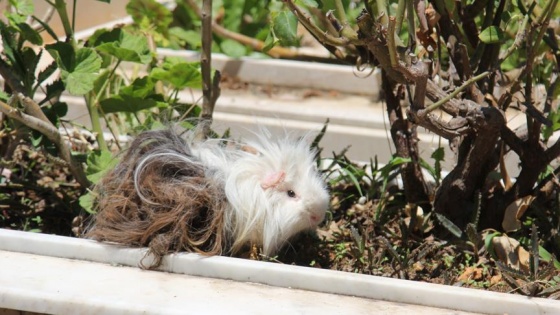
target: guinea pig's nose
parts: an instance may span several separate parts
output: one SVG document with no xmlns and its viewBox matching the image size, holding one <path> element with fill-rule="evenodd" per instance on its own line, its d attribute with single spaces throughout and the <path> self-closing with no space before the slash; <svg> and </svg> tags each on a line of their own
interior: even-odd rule
<svg viewBox="0 0 560 315">
<path fill-rule="evenodd" d="M 310 215 L 310 219 L 312 223 L 319 224 L 324 218 L 324 214 L 322 214 L 320 215 L 315 213 L 311 213 Z"/>
</svg>

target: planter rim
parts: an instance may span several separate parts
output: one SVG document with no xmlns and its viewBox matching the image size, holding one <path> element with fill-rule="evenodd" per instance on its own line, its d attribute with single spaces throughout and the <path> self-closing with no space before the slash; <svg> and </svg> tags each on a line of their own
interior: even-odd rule
<svg viewBox="0 0 560 315">
<path fill-rule="evenodd" d="M 207 257 L 192 253 L 178 253 L 165 256 L 160 271 L 204 277 L 264 284 L 277 287 L 289 288 L 343 295 L 462 311 L 489 314 L 560 314 L 560 303 L 552 300 L 442 285 L 336 271 L 299 266 L 287 265 L 220 256 Z M 0 229 L 0 250 L 118 265 L 136 267 L 146 252 L 146 248 L 130 248 L 70 237 Z M 149 264 L 150 257 L 146 257 L 145 263 Z"/>
</svg>

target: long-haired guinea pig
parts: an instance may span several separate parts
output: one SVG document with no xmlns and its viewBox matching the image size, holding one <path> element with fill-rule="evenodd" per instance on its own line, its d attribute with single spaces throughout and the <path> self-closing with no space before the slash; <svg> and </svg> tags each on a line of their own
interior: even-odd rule
<svg viewBox="0 0 560 315">
<path fill-rule="evenodd" d="M 115 168 L 107 172 L 95 189 L 97 213 L 86 230 L 85 237 L 132 246 L 148 246 L 155 259 L 150 267 L 159 266 L 163 255 L 176 251 L 192 251 L 210 255 L 219 254 L 236 255 L 248 244 L 260 246 L 265 255 L 273 255 L 294 235 L 304 230 L 315 229 L 324 218 L 329 204 L 329 196 L 324 182 L 315 165 L 315 154 L 306 138 L 295 138 L 286 133 L 281 137 L 273 139 L 265 129 L 252 141 L 238 142 L 221 139 L 195 140 L 191 131 L 180 133 L 172 129 L 143 132 L 136 138 Z"/>
</svg>

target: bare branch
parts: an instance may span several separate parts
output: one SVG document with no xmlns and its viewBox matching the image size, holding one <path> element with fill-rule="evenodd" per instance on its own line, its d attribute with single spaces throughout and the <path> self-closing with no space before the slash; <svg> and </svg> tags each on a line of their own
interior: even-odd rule
<svg viewBox="0 0 560 315">
<path fill-rule="evenodd" d="M 465 83 L 445 97 L 434 103 L 428 107 L 423 111 L 418 113 L 421 116 L 425 115 L 428 113 L 438 108 L 445 103 L 454 98 L 461 92 L 464 90 L 469 86 L 477 81 L 478 81 L 484 78 L 490 74 L 490 72 L 486 71 L 464 82 Z"/>
<path fill-rule="evenodd" d="M 201 61 L 202 88 L 203 92 L 202 111 L 202 119 L 206 121 L 202 132 L 201 137 L 205 138 L 209 135 L 210 127 L 212 120 L 214 106 L 211 102 L 213 93 L 213 87 L 211 75 L 211 60 L 212 30 L 212 0 L 203 0 L 203 4 L 201 13 L 202 31 L 201 40 L 202 44 L 200 57 Z"/>
</svg>

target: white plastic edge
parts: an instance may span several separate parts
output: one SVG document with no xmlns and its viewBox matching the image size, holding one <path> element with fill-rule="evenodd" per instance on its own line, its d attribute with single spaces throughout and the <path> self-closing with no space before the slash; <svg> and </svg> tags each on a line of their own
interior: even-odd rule
<svg viewBox="0 0 560 315">
<path fill-rule="evenodd" d="M 180 253 L 166 256 L 160 270 L 175 273 L 245 282 L 259 283 L 279 287 L 292 288 L 411 304 L 490 314 L 524 315 L 529 314 L 560 314 L 560 302 L 538 298 L 530 298 L 522 296 L 419 282 L 296 266 L 271 263 L 219 256 L 206 257 L 190 253 Z M 146 249 L 135 249 L 100 243 L 94 241 L 76 238 L 0 229 L 0 250 L 63 258 L 96 262 L 114 265 L 137 266 L 144 255 Z"/>
</svg>

